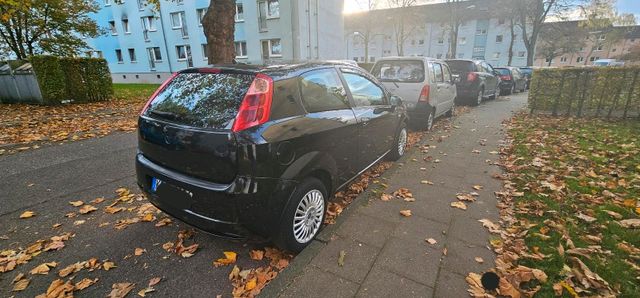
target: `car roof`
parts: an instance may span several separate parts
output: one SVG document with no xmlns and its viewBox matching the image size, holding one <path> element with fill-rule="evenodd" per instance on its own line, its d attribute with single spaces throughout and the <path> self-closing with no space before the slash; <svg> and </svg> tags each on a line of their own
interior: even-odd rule
<svg viewBox="0 0 640 298">
<path fill-rule="evenodd" d="M 386 56 L 388 57 L 384 57 L 377 59 L 376 63 L 380 61 L 384 61 L 405 60 L 414 60 L 427 61 L 442 62 L 446 62 L 442 59 L 439 59 L 431 57 L 421 56 Z"/>
<path fill-rule="evenodd" d="M 293 77 L 309 70 L 326 67 L 337 66 L 341 66 L 355 68 L 359 68 L 350 63 L 333 59 L 332 61 L 317 61 L 295 62 L 284 62 L 269 64 L 254 65 L 250 64 L 244 64 L 240 63 L 236 64 L 221 64 L 198 68 L 190 68 L 179 71 L 179 73 L 200 72 L 207 72 L 207 70 L 212 70 L 219 69 L 224 71 L 255 74 L 260 73 L 266 74 L 274 78 L 274 80 L 278 80 Z"/>
</svg>

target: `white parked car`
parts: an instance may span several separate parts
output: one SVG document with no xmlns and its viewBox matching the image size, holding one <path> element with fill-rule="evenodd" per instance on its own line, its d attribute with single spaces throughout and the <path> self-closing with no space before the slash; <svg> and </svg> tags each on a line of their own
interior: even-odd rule
<svg viewBox="0 0 640 298">
<path fill-rule="evenodd" d="M 412 126 L 418 128 L 430 130 L 435 119 L 442 115 L 452 115 L 457 91 L 448 65 L 442 60 L 423 57 L 385 57 L 377 61 L 373 67 L 371 73 L 380 80 L 390 92 L 402 98 L 406 106 Z"/>
<path fill-rule="evenodd" d="M 615 66 L 624 66 L 624 62 L 618 61 L 617 61 L 614 59 L 599 59 L 595 61 L 594 61 L 593 65 L 598 67 Z"/>
</svg>

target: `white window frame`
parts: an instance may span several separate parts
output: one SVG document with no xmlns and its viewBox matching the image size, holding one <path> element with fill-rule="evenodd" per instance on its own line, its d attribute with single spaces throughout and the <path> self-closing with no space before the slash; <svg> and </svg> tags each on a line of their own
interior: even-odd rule
<svg viewBox="0 0 640 298">
<path fill-rule="evenodd" d="M 583 58 L 585 57 L 579 56 L 576 58 L 576 63 L 579 63 L 584 62 L 585 59 Z"/>
<path fill-rule="evenodd" d="M 560 58 L 560 63 L 567 63 L 567 57 L 563 56 Z"/>
<path fill-rule="evenodd" d="M 244 22 L 244 8 L 243 3 L 236 3 L 235 6 L 235 22 Z M 243 7 L 243 13 L 242 18 L 239 18 L 238 15 L 238 6 Z"/>
<path fill-rule="evenodd" d="M 181 29 L 184 25 L 184 21 L 182 18 L 183 11 L 176 11 L 178 12 L 174 12 L 170 13 L 170 17 L 172 28 L 173 29 Z M 179 27 L 175 25 L 174 20 L 174 15 L 177 15 L 179 19 L 180 23 Z"/>
<path fill-rule="evenodd" d="M 188 55 L 186 51 L 186 46 L 188 45 L 177 45 L 175 46 L 176 52 L 177 61 L 186 61 L 188 59 Z M 184 48 L 184 58 L 180 58 L 180 51 L 178 50 L 180 47 Z"/>
<path fill-rule="evenodd" d="M 157 31 L 157 27 L 155 26 L 156 22 L 154 21 L 156 21 L 154 16 L 145 16 L 147 17 L 142 17 L 143 21 L 144 29 L 148 30 L 149 32 L 153 32 Z"/>
<path fill-rule="evenodd" d="M 240 55 L 239 56 L 237 52 L 236 54 L 236 58 L 242 59 L 244 58 L 248 58 L 248 53 L 244 52 L 239 54 L 242 54 Z M 235 45 L 236 44 L 240 44 L 240 48 L 242 52 L 242 44 L 246 44 L 245 45 L 244 49 L 246 50 L 247 48 L 246 41 L 238 41 L 234 42 L 234 47 Z"/>
<path fill-rule="evenodd" d="M 202 24 L 202 21 L 207 11 L 207 8 L 199 8 L 195 10 L 198 18 L 198 24 L 201 28 Z"/>
<path fill-rule="evenodd" d="M 129 20 L 127 19 L 122 19 L 122 23 L 124 34 L 131 34 L 130 25 Z"/>
<path fill-rule="evenodd" d="M 137 55 L 135 49 L 136 48 L 129 48 L 128 47 L 127 52 L 129 56 L 131 64 L 132 63 L 137 63 Z M 133 50 L 133 58 L 131 54 L 132 53 L 131 50 Z"/>
<path fill-rule="evenodd" d="M 150 47 L 151 51 L 152 54 L 153 52 L 153 57 L 152 57 L 154 62 L 157 63 L 161 63 L 163 61 L 162 58 L 158 59 L 155 51 L 157 48 L 159 52 L 162 57 L 162 55 L 160 47 Z"/>
<path fill-rule="evenodd" d="M 104 0 L 104 6 L 111 6 L 112 2 L 111 4 L 111 0 Z"/>
<path fill-rule="evenodd" d="M 203 60 L 208 61 L 207 51 L 206 46 L 207 48 L 207 44 L 206 43 L 202 43 L 204 44 L 201 44 L 201 48 L 203 56 Z"/>
<path fill-rule="evenodd" d="M 282 57 L 282 40 L 277 38 L 275 39 L 268 39 L 269 53 L 269 58 L 273 57 L 277 58 Z M 273 46 L 272 41 L 275 41 L 273 40 L 277 40 L 280 42 L 281 52 L 280 54 L 274 54 L 272 50 L 273 50 Z"/>
<path fill-rule="evenodd" d="M 280 11 L 279 0 L 266 0 L 266 18 L 269 19 L 275 19 L 280 17 Z M 278 2 L 278 6 L 277 15 L 272 15 L 270 12 L 270 3 L 272 3 L 273 2 Z"/>
<path fill-rule="evenodd" d="M 112 36 L 118 35 L 118 33 L 116 25 L 115 20 L 110 20 L 112 21 L 108 21 L 111 33 Z"/>
</svg>

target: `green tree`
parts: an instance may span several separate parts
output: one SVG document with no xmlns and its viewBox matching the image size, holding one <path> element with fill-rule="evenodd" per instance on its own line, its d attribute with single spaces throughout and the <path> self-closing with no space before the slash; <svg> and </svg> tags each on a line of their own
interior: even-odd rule
<svg viewBox="0 0 640 298">
<path fill-rule="evenodd" d="M 45 53 L 62 56 L 71 56 L 77 54 L 88 46 L 81 37 L 96 37 L 101 33 L 97 24 L 88 15 L 97 11 L 98 7 L 97 2 L 90 0 L 0 0 L 0 42 L 7 48 L 19 59 L 24 59 L 33 55 Z"/>
<path fill-rule="evenodd" d="M 553 59 L 568 53 L 572 53 L 578 51 L 578 49 L 584 46 L 584 36 L 578 26 L 574 23 L 568 23 L 561 22 L 557 23 L 546 23 L 541 32 L 542 38 L 538 41 L 537 52 L 537 57 L 545 58 L 549 67 L 551 64 Z"/>
</svg>

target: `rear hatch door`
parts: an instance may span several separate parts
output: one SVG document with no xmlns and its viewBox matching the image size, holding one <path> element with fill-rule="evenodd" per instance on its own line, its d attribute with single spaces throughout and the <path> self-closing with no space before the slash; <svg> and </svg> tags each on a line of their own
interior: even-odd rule
<svg viewBox="0 0 640 298">
<path fill-rule="evenodd" d="M 425 84 L 425 70 L 424 61 L 412 59 L 402 60 L 397 60 L 382 60 L 377 62 L 372 69 L 372 74 L 381 81 L 384 86 L 393 94 L 401 97 L 408 105 L 411 108 L 418 102 L 421 91 Z"/>
<path fill-rule="evenodd" d="M 139 150 L 142 155 L 153 162 L 169 169 L 198 178 L 218 183 L 230 183 L 237 175 L 237 144 L 231 128 L 239 107 L 256 74 L 232 71 L 212 72 L 200 72 L 194 71 L 177 74 L 151 101 L 139 119 Z"/>
</svg>

